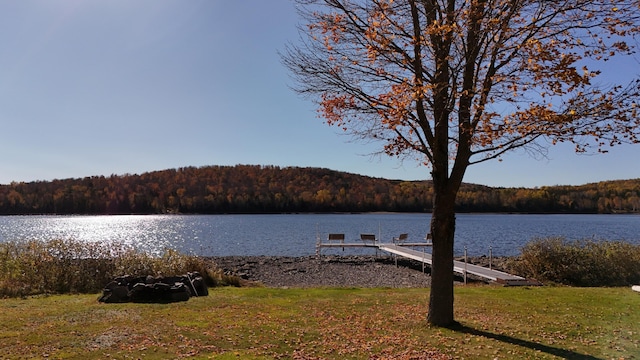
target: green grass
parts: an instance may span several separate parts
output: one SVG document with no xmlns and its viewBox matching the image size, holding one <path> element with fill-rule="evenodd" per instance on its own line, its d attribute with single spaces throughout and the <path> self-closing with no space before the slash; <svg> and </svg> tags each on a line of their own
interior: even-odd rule
<svg viewBox="0 0 640 360">
<path fill-rule="evenodd" d="M 507 288 L 492 286 L 456 287 L 456 316 L 461 326 L 455 329 L 429 327 L 426 322 L 429 289 L 308 289 L 212 288 L 209 297 L 193 298 L 187 302 L 168 304 L 101 304 L 96 301 L 97 295 L 68 295 L 0 300 L 0 345 L 2 358 L 65 358 L 74 359 L 133 358 L 160 359 L 184 357 L 223 359 L 371 359 L 447 359 L 640 359 L 640 295 L 627 288 L 579 288 L 557 287 Z"/>
</svg>

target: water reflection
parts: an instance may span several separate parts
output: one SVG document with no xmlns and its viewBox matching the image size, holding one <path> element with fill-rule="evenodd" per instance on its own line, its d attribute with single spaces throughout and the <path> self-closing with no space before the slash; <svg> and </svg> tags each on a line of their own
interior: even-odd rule
<svg viewBox="0 0 640 360">
<path fill-rule="evenodd" d="M 172 246 L 172 242 L 181 240 L 183 227 L 181 219 L 168 216 L 156 216 L 129 215 L 125 216 L 34 216 L 4 217 L 0 223 L 0 241 L 29 239 L 34 240 L 69 239 L 91 242 L 116 242 L 134 246 L 139 249 L 156 253 L 161 253 L 164 249 Z"/>
</svg>

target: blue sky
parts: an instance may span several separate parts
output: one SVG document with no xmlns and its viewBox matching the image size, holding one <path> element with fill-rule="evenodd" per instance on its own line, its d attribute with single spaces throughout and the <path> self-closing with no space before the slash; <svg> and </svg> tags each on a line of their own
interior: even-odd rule
<svg viewBox="0 0 640 360">
<path fill-rule="evenodd" d="M 141 172 L 188 166 L 252 164 L 285 166 L 322 167 L 383 178 L 413 180 L 429 178 L 429 169 L 411 162 L 368 156 L 379 149 L 379 144 L 358 142 L 326 125 L 317 116 L 313 105 L 290 90 L 291 80 L 278 55 L 288 41 L 296 42 L 298 17 L 290 0 L 65 0 L 0 0 L 0 124 L 2 128 L 0 144 L 0 182 L 45 180 Z M 564 184 L 581 184 L 603 180 L 640 178 L 637 156 L 640 151 L 640 145 L 613 148 L 609 154 L 593 156 L 575 155 L 571 146 L 551 147 L 548 159 L 536 160 L 523 153 L 513 153 L 503 159 L 470 167 L 464 181 L 493 186 L 538 186 Z M 611 74 L 635 75 L 638 63 L 617 66 Z"/>
</svg>

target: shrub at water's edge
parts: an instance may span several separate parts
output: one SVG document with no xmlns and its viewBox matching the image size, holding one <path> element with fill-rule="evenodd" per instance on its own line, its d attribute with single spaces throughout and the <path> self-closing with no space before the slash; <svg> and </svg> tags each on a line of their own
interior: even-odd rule
<svg viewBox="0 0 640 360">
<path fill-rule="evenodd" d="M 136 250 L 130 246 L 120 243 L 108 243 L 86 242 L 71 240 L 62 240 L 42 241 L 30 240 L 0 243 L 0 297 L 11 297 L 53 293 L 95 293 L 101 291 L 105 285 L 115 277 L 123 275 L 142 276 L 170 276 L 197 271 L 202 275 L 208 286 L 229 285 L 238 285 L 237 279 L 225 276 L 215 265 L 203 258 L 179 253 L 173 250 L 166 250 L 162 256 L 155 256 Z"/>
<path fill-rule="evenodd" d="M 640 246 L 621 241 L 596 241 L 592 239 L 570 241 L 562 237 L 551 237 L 547 238 L 535 239 L 523 247 L 521 256 L 510 265 L 511 270 L 523 276 L 533 278 L 546 283 L 554 283 L 575 286 L 595 287 L 600 286 L 627 286 L 640 283 Z"/>
</svg>

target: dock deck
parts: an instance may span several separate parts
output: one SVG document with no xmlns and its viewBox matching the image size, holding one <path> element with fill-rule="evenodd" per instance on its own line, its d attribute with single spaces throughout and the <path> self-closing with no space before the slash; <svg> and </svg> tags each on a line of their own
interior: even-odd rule
<svg viewBox="0 0 640 360">
<path fill-rule="evenodd" d="M 532 285 L 531 281 L 523 277 L 492 269 L 459 261 L 454 260 L 453 269 L 455 273 L 464 275 L 465 273 L 473 275 L 492 281 L 503 284 L 512 286 L 521 285 Z M 378 244 L 378 248 L 383 251 L 407 258 L 422 262 L 428 265 L 432 265 L 432 255 L 426 252 L 416 250 L 393 244 L 383 244 Z"/>
<path fill-rule="evenodd" d="M 411 247 L 426 246 L 431 246 L 431 244 L 426 242 L 416 243 L 403 243 L 402 245 L 391 243 L 374 242 L 350 243 L 318 243 L 316 249 L 319 256 L 321 248 L 350 248 L 363 247 L 374 248 L 391 254 L 418 261 L 428 266 L 432 266 L 432 255 L 424 251 L 415 250 Z M 492 269 L 459 261 L 454 261 L 453 268 L 454 272 L 462 275 L 469 274 L 491 281 L 510 286 L 539 285 L 536 281 L 529 280 L 523 277 Z"/>
</svg>

